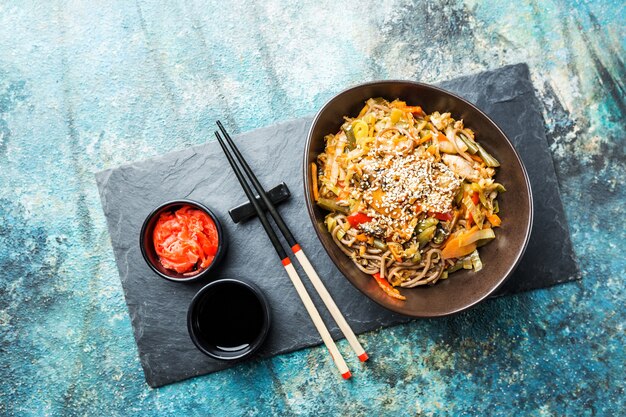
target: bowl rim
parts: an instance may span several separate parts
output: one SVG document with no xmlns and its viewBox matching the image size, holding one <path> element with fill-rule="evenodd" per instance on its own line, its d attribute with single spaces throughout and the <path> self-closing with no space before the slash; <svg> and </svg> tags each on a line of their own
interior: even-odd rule
<svg viewBox="0 0 626 417">
<path fill-rule="evenodd" d="M 187 313 L 187 329 L 190 337 L 195 346 L 204 354 L 214 359 L 225 362 L 233 362 L 242 360 L 248 358 L 256 353 L 264 343 L 269 333 L 272 322 L 269 303 L 265 295 L 258 286 L 252 283 L 238 279 L 230 278 L 224 278 L 210 282 L 199 290 L 192 299 L 189 305 Z M 247 288 L 259 301 L 263 310 L 264 323 L 260 333 L 253 343 L 250 348 L 235 356 L 229 357 L 220 356 L 212 352 L 201 343 L 196 333 L 193 321 L 196 315 L 195 311 L 197 305 L 207 292 L 216 287 L 225 284 L 233 284 Z"/>
<path fill-rule="evenodd" d="M 501 135 L 509 145 L 521 169 L 527 189 L 526 195 L 529 203 L 528 226 L 524 238 L 524 243 L 516 258 L 496 284 L 490 290 L 463 306 L 444 313 L 438 313 L 410 314 L 395 308 L 391 305 L 386 305 L 370 296 L 362 289 L 350 280 L 337 264 L 334 253 L 322 243 L 322 246 L 337 268 L 347 281 L 369 299 L 386 309 L 405 316 L 416 318 L 432 318 L 449 316 L 470 309 L 485 300 L 504 284 L 516 269 L 524 255 L 531 235 L 534 217 L 534 205 L 531 185 L 526 168 L 517 151 L 508 137 L 495 121 L 479 108 L 465 99 L 443 88 L 429 84 L 410 80 L 392 79 L 388 80 L 375 80 L 353 85 L 335 94 L 322 105 L 316 113 L 311 122 L 307 135 L 303 152 L 303 179 L 304 195 L 307 211 L 314 230 L 321 243 L 321 232 L 317 226 L 311 195 L 309 190 L 311 185 L 308 179 L 308 156 L 310 151 L 313 131 L 322 114 L 337 98 L 354 90 L 373 85 L 396 84 L 396 83 L 411 84 L 422 88 L 431 89 L 460 101 L 486 118 Z"/>
<path fill-rule="evenodd" d="M 169 281 L 179 283 L 188 283 L 200 281 L 221 261 L 227 248 L 227 244 L 226 237 L 219 218 L 205 205 L 197 201 L 186 199 L 175 199 L 163 203 L 156 207 L 147 215 L 142 225 L 140 232 L 140 247 L 143 258 L 147 265 L 160 277 Z M 218 249 L 212 263 L 198 274 L 185 278 L 178 278 L 164 273 L 157 268 L 150 260 L 147 254 L 146 245 L 152 242 L 145 242 L 145 236 L 146 230 L 151 219 L 169 206 L 175 205 L 190 205 L 205 212 L 215 223 L 218 234 Z"/>
</svg>

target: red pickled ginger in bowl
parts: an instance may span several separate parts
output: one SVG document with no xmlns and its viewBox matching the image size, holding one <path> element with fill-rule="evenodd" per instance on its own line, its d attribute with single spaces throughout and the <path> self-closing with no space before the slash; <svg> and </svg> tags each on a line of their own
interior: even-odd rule
<svg viewBox="0 0 626 417">
<path fill-rule="evenodd" d="M 163 267 L 188 276 L 194 275 L 206 268 L 213 262 L 218 250 L 219 240 L 217 228 L 212 218 L 206 213 L 189 205 L 184 205 L 175 211 L 161 213 L 153 231 L 153 243 L 160 262 Z"/>
</svg>

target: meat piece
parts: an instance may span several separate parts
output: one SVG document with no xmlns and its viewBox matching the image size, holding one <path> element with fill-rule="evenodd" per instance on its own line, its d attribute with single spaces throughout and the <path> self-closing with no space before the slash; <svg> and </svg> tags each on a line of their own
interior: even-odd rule
<svg viewBox="0 0 626 417">
<path fill-rule="evenodd" d="M 443 162 L 456 174 L 461 177 L 469 179 L 471 181 L 478 181 L 481 177 L 480 172 L 471 165 L 468 161 L 461 157 L 457 155 L 443 154 L 442 157 Z"/>
</svg>

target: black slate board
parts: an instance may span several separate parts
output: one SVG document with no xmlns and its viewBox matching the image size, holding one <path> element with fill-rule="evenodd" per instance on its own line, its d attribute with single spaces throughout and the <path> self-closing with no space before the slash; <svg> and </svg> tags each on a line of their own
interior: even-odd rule
<svg viewBox="0 0 626 417">
<path fill-rule="evenodd" d="M 273 326 L 259 356 L 267 357 L 319 344 L 321 340 L 292 288 L 257 220 L 235 225 L 228 217 L 228 210 L 246 200 L 216 141 L 159 157 L 103 171 L 96 175 L 104 212 L 107 220 L 113 248 L 146 380 L 150 386 L 156 387 L 191 377 L 220 370 L 230 366 L 208 358 L 198 351 L 189 338 L 186 327 L 187 307 L 192 297 L 204 284 L 179 284 L 166 281 L 156 276 L 143 261 L 138 244 L 141 223 L 152 209 L 164 201 L 181 198 L 195 199 L 208 205 L 221 217 L 231 246 L 216 278 L 231 277 L 253 281 L 264 291 L 272 306 Z M 523 260 L 515 273 L 498 295 L 548 286 L 576 279 L 580 276 L 574 257 L 538 102 L 525 63 L 446 82 L 441 85 L 475 103 L 496 121 L 514 143 L 527 167 L 532 186 L 535 205 L 535 218 L 532 237 Z M 290 200 L 281 204 L 280 210 L 330 291 L 356 333 L 405 322 L 409 319 L 383 309 L 353 288 L 334 266 L 317 239 L 305 209 L 301 176 L 301 157 L 310 119 L 304 118 L 238 135 L 235 140 L 264 185 L 271 186 L 285 180 L 293 193 Z M 340 333 L 324 309 L 319 309 L 334 337 L 339 337 Z"/>
</svg>

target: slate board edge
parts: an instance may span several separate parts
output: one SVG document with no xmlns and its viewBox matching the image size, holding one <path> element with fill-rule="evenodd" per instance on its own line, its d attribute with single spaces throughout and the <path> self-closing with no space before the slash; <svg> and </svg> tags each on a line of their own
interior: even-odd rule
<svg viewBox="0 0 626 417">
<path fill-rule="evenodd" d="M 153 377 L 150 366 L 144 355 L 141 355 L 139 349 L 139 337 L 138 333 L 139 329 L 135 324 L 137 320 L 136 315 L 132 314 L 131 308 L 130 308 L 132 300 L 128 299 L 127 292 L 124 290 L 121 278 L 124 275 L 121 269 L 121 265 L 117 260 L 117 256 L 113 250 L 112 236 L 108 232 L 111 243 L 111 247 L 120 279 L 120 283 L 126 306 L 126 309 L 131 321 L 131 326 L 135 342 L 135 346 L 146 382 L 150 387 L 155 388 L 166 385 L 168 384 L 156 384 Z M 104 195 L 106 189 L 104 185 L 108 180 L 112 171 L 117 168 L 111 168 L 96 173 L 95 176 L 101 202 L 104 211 L 104 207 L 106 203 L 106 199 Z M 112 228 L 111 220 L 109 216 L 105 216 L 107 223 L 108 230 Z M 197 375 L 189 377 L 192 378 L 201 375 Z"/>
<path fill-rule="evenodd" d="M 564 227 L 566 231 L 564 238 L 565 244 L 571 247 L 573 255 L 572 260 L 574 264 L 575 270 L 574 274 L 570 276 L 562 278 L 557 282 L 551 283 L 543 288 L 548 288 L 569 282 L 582 280 L 582 273 L 578 262 L 578 258 L 571 240 L 571 232 L 567 215 L 563 202 L 561 190 L 561 185 L 557 173 L 552 152 L 550 152 L 550 169 L 554 171 L 557 184 L 556 191 L 557 197 L 561 205 L 561 209 L 565 220 Z M 538 92 L 534 85 L 528 64 L 526 63 L 520 63 L 509 65 L 502 67 L 503 69 L 515 66 L 519 68 L 524 72 L 524 76 L 529 79 L 534 92 L 531 101 L 534 101 L 534 109 L 545 109 L 544 104 L 540 101 Z M 543 111 L 538 111 L 539 116 L 545 128 L 546 124 Z M 546 133 L 544 128 L 542 136 L 550 148 L 550 145 Z M 508 295 L 507 292 L 501 295 Z"/>
</svg>

